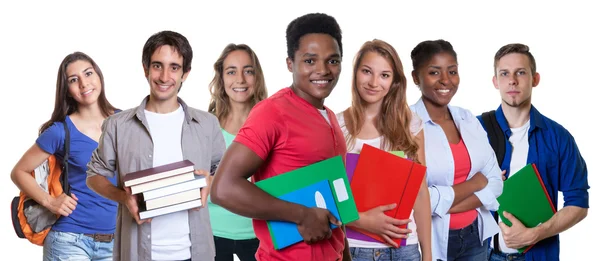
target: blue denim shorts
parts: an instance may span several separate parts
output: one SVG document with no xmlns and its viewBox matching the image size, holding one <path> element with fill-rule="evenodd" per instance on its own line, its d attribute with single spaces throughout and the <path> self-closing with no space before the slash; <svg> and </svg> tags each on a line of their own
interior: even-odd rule
<svg viewBox="0 0 600 261">
<path fill-rule="evenodd" d="M 350 252 L 353 261 L 421 261 L 421 255 L 419 249 L 418 244 L 410 244 L 412 245 L 402 246 L 398 248 L 361 248 L 351 247 Z"/>
<path fill-rule="evenodd" d="M 110 242 L 98 242 L 94 240 L 94 238 L 82 234 L 66 232 L 62 232 L 51 230 L 45 238 L 43 250 L 43 260 L 46 261 L 74 260 L 113 261 L 113 247 L 114 239 Z"/>
</svg>

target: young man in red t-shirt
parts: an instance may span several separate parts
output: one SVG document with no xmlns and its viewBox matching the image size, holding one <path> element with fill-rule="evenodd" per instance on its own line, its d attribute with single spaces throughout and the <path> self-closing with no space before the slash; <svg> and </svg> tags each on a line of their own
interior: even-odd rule
<svg viewBox="0 0 600 261">
<path fill-rule="evenodd" d="M 286 31 L 288 56 L 286 60 L 288 68 L 294 79 L 292 85 L 279 91 L 267 99 L 257 104 L 250 113 L 245 123 L 225 154 L 217 171 L 211 192 L 211 198 L 213 202 L 235 213 L 252 218 L 256 234 L 260 241 L 260 245 L 256 255 L 257 260 L 297 260 L 318 261 L 351 260 L 343 228 L 329 229 L 329 222 L 341 225 L 328 210 L 319 208 L 308 208 L 301 205 L 280 200 L 266 193 L 246 179 L 252 175 L 255 182 L 275 176 L 339 155 L 345 155 L 346 149 L 344 137 L 333 112 L 323 105 L 325 98 L 329 96 L 336 84 L 341 71 L 342 48 L 340 28 L 335 19 L 325 14 L 314 13 L 301 16 L 290 23 Z M 274 249 L 265 220 L 282 220 L 296 223 L 304 241 L 280 250 Z"/>
</svg>

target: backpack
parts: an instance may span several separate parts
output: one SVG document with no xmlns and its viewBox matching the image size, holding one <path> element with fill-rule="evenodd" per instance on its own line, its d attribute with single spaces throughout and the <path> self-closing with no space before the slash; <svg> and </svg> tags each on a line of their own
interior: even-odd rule
<svg viewBox="0 0 600 261">
<path fill-rule="evenodd" d="M 16 233 L 19 238 L 26 238 L 32 243 L 38 245 L 43 246 L 45 238 L 53 225 L 58 219 L 60 215 L 55 214 L 34 200 L 29 198 L 22 190 L 18 196 L 13 198 L 11 205 L 11 215 L 13 227 Z M 68 165 L 67 161 L 69 157 L 70 145 L 70 134 L 65 120 L 63 122 L 65 134 L 64 155 L 62 162 L 54 155 L 50 155 L 50 157 L 34 170 L 30 173 L 36 180 L 37 184 L 52 197 L 57 197 L 63 193 L 70 195 L 70 186 L 68 182 Z"/>
<path fill-rule="evenodd" d="M 482 116 L 483 124 L 487 132 L 489 142 L 495 153 L 499 165 L 500 167 L 504 159 L 506 146 L 505 141 L 505 137 L 503 132 L 497 121 L 494 110 L 483 113 Z M 499 235 L 497 234 L 493 236 L 494 250 L 497 254 L 499 251 Z M 498 216 L 497 212 L 493 212 L 494 219 L 498 222 Z"/>
</svg>

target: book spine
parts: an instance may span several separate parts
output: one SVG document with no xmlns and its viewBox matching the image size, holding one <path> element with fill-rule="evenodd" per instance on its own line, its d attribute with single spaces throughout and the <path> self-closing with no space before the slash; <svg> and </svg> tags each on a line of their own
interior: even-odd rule
<svg viewBox="0 0 600 261">
<path fill-rule="evenodd" d="M 536 163 L 532 163 L 532 166 L 541 185 L 548 201 L 554 213 L 556 213 L 556 208 L 553 203 L 548 193 L 544 183 L 541 177 L 535 164 Z"/>
</svg>

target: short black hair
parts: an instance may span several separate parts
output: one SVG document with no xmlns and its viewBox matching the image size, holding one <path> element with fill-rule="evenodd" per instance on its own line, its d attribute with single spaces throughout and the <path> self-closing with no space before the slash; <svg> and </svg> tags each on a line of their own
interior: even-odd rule
<svg viewBox="0 0 600 261">
<path fill-rule="evenodd" d="M 430 40 L 424 41 L 418 44 L 411 52 L 411 58 L 413 66 L 413 70 L 416 71 L 424 64 L 430 60 L 435 54 L 442 53 L 447 53 L 453 56 L 456 61 L 457 59 L 457 55 L 452 46 L 451 43 L 442 39 L 437 40 Z"/>
<path fill-rule="evenodd" d="M 191 47 L 186 37 L 185 37 L 179 33 L 171 31 L 161 31 L 151 36 L 146 42 L 143 48 L 142 61 L 144 68 L 148 69 L 150 65 L 151 59 L 152 54 L 160 47 L 166 45 L 170 46 L 176 50 L 183 58 L 183 72 L 186 73 L 191 70 L 191 65 L 193 56 L 193 52 Z"/>
<path fill-rule="evenodd" d="M 342 43 L 342 33 L 338 23 L 337 22 L 334 17 L 328 15 L 323 13 L 310 13 L 297 18 L 290 22 L 286 30 L 287 52 L 288 58 L 293 60 L 295 52 L 299 49 L 299 41 L 302 36 L 313 33 L 320 33 L 327 34 L 334 38 L 337 42 L 340 50 L 340 55 L 343 56 Z"/>
</svg>

